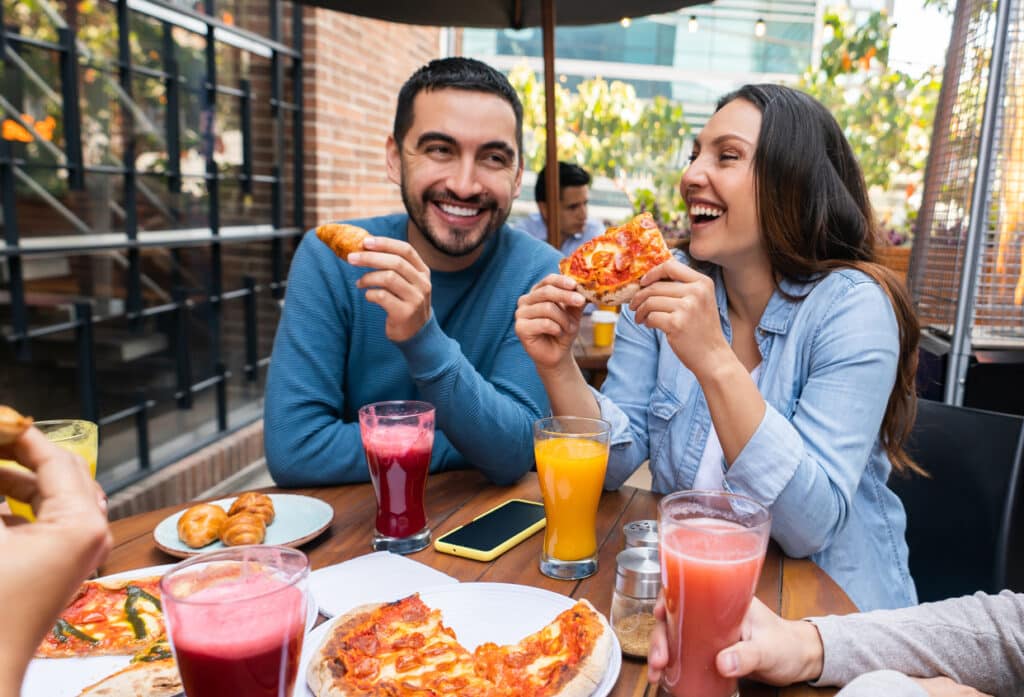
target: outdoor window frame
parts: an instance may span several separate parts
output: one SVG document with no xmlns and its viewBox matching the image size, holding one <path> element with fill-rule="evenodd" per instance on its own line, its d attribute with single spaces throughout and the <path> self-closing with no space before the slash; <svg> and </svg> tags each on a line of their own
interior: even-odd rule
<svg viewBox="0 0 1024 697">
<path fill-rule="evenodd" d="M 64 149 L 48 142 L 17 113 L 17 105 L 0 104 L 0 118 L 16 122 L 55 155 L 55 164 L 31 162 L 15 156 L 10 140 L 0 139 L 0 204 L 3 216 L 4 245 L 0 247 L 0 261 L 6 268 L 10 308 L 10 327 L 2 338 L 12 346 L 18 365 L 30 369 L 33 340 L 63 332 L 75 332 L 78 415 L 104 426 L 127 420 L 135 421 L 138 467 L 101 483 L 109 492 L 124 488 L 187 454 L 178 452 L 158 463 L 150 462 L 149 412 L 157 403 L 155 396 L 139 391 L 135 405 L 112 413 L 100 413 L 93 333 L 94 326 L 113 319 L 138 323 L 162 315 L 177 326 L 175 358 L 176 388 L 169 398 L 179 409 L 191 409 L 194 394 L 207 390 L 216 390 L 217 432 L 189 451 L 222 437 L 229 431 L 226 383 L 231 374 L 224 367 L 221 343 L 221 310 L 226 302 L 241 302 L 244 306 L 245 381 L 254 382 L 271 359 L 258 355 L 256 296 L 263 294 L 282 300 L 286 283 L 284 243 L 303 234 L 303 161 L 302 4 L 291 5 L 291 47 L 282 43 L 282 1 L 269 0 L 269 36 L 262 36 L 216 19 L 214 0 L 204 0 L 204 13 L 162 0 L 99 0 L 116 6 L 118 61 L 115 66 L 124 126 L 122 130 L 123 166 L 87 165 L 83 161 L 78 71 L 89 66 L 73 31 L 54 8 L 48 6 L 47 14 L 57 27 L 58 42 L 49 42 L 22 35 L 5 23 L 0 4 L 0 58 L 5 72 L 27 69 L 15 52 L 21 45 L 49 51 L 59 56 L 61 109 Z M 168 161 L 162 176 L 169 192 L 180 190 L 182 178 L 179 162 L 181 135 L 178 105 L 183 78 L 176 70 L 172 32 L 175 26 L 206 36 L 203 110 L 209 114 L 203 127 L 208 226 L 188 229 L 140 231 L 136 204 L 148 193 L 140 188 L 134 141 L 133 80 L 142 77 L 164 81 L 168 101 L 164 129 Z M 30 326 L 22 262 L 33 254 L 85 254 L 118 251 L 126 260 L 124 312 L 114 316 L 97 313 L 89 299 L 74 302 L 73 317 L 67 321 Z M 87 172 L 123 177 L 123 232 L 97 234 L 83 228 L 56 198 L 38 186 L 34 192 L 86 235 L 19 238 L 15 186 L 31 182 L 31 172 L 40 169 L 62 171 L 69 191 L 83 190 Z M 216 53 L 218 42 L 270 59 L 270 108 L 275 141 L 271 174 L 253 174 L 251 96 L 246 78 L 237 85 L 218 84 Z M 145 306 L 140 251 L 148 246 L 173 250 L 198 244 L 209 247 L 210 270 L 201 299 L 181 288 L 173 288 L 170 302 Z M 248 194 L 258 182 L 271 186 L 270 224 L 221 226 L 219 182 L 230 177 Z M 246 275 L 240 288 L 223 289 L 221 256 L 224 246 L 269 240 L 271 280 L 261 284 Z M 239 172 L 220 174 L 213 146 L 217 101 L 226 98 L 239 100 L 243 161 Z M 128 28 L 131 12 L 143 13 L 163 24 L 161 70 L 133 64 Z M 201 304 L 210 323 L 210 351 L 216 368 L 212 377 L 194 382 L 188 347 L 188 318 Z M 291 216 L 286 220 L 286 169 L 291 165 Z M 285 70 L 290 70 L 291 91 L 285 95 Z M 285 153 L 289 127 L 291 148 Z"/>
</svg>

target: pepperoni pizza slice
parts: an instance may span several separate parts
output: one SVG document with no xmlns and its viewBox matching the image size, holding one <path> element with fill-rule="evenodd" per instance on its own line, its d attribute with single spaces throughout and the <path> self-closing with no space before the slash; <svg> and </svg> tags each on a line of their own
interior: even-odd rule
<svg viewBox="0 0 1024 697">
<path fill-rule="evenodd" d="M 560 272 L 576 281 L 578 290 L 589 302 L 606 305 L 619 305 L 628 303 L 640 288 L 640 280 L 648 271 L 670 259 L 671 254 L 651 213 L 642 213 L 623 225 L 610 228 L 603 234 L 583 244 L 571 255 L 561 260 L 559 267 Z"/>
</svg>

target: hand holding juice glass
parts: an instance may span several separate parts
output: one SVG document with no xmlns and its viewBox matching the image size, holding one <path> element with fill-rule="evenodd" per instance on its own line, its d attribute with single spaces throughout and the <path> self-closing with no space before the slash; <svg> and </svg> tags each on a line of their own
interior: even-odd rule
<svg viewBox="0 0 1024 697">
<path fill-rule="evenodd" d="M 424 499 L 427 476 L 431 460 L 435 425 L 435 408 L 427 402 L 403 400 L 368 404 L 359 409 L 358 416 L 367 463 L 377 502 L 373 548 L 403 554 L 419 551 L 430 543 L 431 530 L 427 523 Z"/>
<path fill-rule="evenodd" d="M 163 576 L 160 586 L 168 632 L 187 697 L 222 697 L 226 695 L 244 695 L 248 697 L 292 697 L 302 648 L 307 610 L 309 563 L 303 552 L 285 547 L 254 545 L 199 555 L 177 565 Z"/>
<path fill-rule="evenodd" d="M 97 464 L 98 442 L 98 429 L 96 424 L 90 421 L 66 419 L 35 422 L 34 426 L 44 433 L 50 441 L 83 458 L 89 467 L 90 475 L 95 479 Z M 12 513 L 30 521 L 36 520 L 31 507 L 28 503 L 6 497 Z M 11 467 L 22 467 L 16 463 L 8 460 L 0 460 L 0 466 Z"/>
<path fill-rule="evenodd" d="M 545 508 L 546 524 L 544 545 L 540 563 L 540 571 L 551 578 L 578 579 L 592 575 L 597 569 L 596 516 L 606 470 L 609 451 L 610 424 L 604 420 L 579 417 L 550 417 L 534 422 L 535 460 Z"/>
<path fill-rule="evenodd" d="M 753 499 L 724 492 L 702 491 L 683 491 L 667 495 L 659 504 L 659 543 L 669 645 L 669 662 L 663 674 L 662 685 L 674 697 L 733 697 L 738 695 L 738 681 L 720 676 L 715 665 L 716 654 L 740 640 L 742 619 L 750 606 L 764 560 L 771 523 L 769 511 Z"/>
</svg>

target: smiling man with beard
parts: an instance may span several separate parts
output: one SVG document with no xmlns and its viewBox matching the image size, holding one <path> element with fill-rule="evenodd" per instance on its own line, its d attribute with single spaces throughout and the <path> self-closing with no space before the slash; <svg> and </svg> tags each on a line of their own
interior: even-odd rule
<svg viewBox="0 0 1024 697">
<path fill-rule="evenodd" d="M 505 224 L 522 177 L 522 104 L 505 77 L 485 64 L 465 57 L 434 60 L 416 72 L 400 90 L 393 131 L 386 144 L 387 176 L 401 188 L 405 214 L 346 221 L 370 231 L 362 250 L 341 261 L 312 231 L 306 235 L 293 260 L 283 314 L 276 336 L 266 387 L 265 428 L 266 457 L 272 476 L 280 486 L 311 486 L 368 480 L 356 412 L 362 405 L 382 400 L 419 399 L 435 405 L 437 427 L 430 471 L 475 467 L 496 483 L 513 483 L 533 466 L 532 422 L 548 412 L 548 401 L 533 365 L 513 332 L 517 299 L 556 267 L 560 255 L 551 247 Z"/>
</svg>

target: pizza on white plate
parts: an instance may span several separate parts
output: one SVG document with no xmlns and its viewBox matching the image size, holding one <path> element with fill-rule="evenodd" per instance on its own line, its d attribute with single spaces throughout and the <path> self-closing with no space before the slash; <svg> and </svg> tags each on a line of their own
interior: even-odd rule
<svg viewBox="0 0 1024 697">
<path fill-rule="evenodd" d="M 428 607 L 416 593 L 393 603 L 362 605 L 338 617 L 309 663 L 306 680 L 316 697 L 426 697 L 432 695 L 456 695 L 463 697 L 584 697 L 593 693 L 609 665 L 614 644 L 607 621 L 584 599 L 559 614 L 546 626 L 513 645 L 482 644 L 471 652 L 460 644 L 453 630 L 444 624 L 439 610 Z"/>
</svg>

